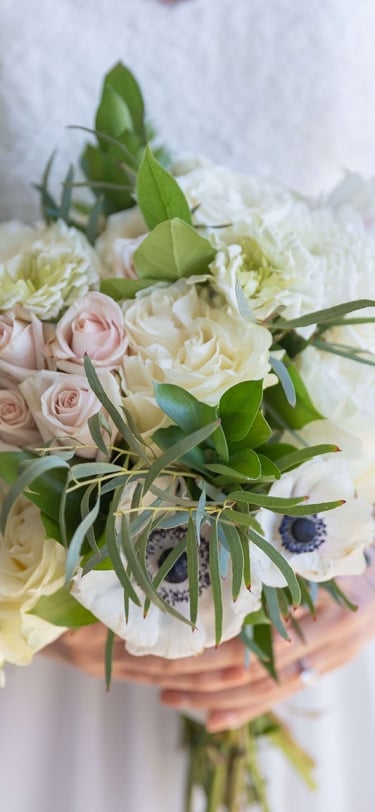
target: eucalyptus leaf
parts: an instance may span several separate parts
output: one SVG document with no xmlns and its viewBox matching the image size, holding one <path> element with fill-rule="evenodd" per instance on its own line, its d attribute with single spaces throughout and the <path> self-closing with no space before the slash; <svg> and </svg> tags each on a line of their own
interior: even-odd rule
<svg viewBox="0 0 375 812">
<path fill-rule="evenodd" d="M 370 307 L 375 307 L 375 301 L 368 299 L 361 299 L 351 301 L 338 305 L 313 312 L 303 316 L 290 320 L 277 319 L 271 326 L 285 330 L 308 326 L 314 324 L 324 323 L 331 326 L 337 318 L 340 318 L 347 313 Z"/>
<path fill-rule="evenodd" d="M 222 636 L 223 624 L 223 604 L 220 573 L 219 562 L 219 543 L 216 522 L 212 522 L 209 548 L 209 566 L 213 601 L 215 613 L 215 643 L 217 647 L 220 644 Z"/>
<path fill-rule="evenodd" d="M 289 405 L 293 408 L 296 406 L 297 398 L 293 380 L 289 372 L 287 367 L 283 362 L 283 361 L 271 355 L 269 359 L 272 368 L 279 380 Z"/>
</svg>

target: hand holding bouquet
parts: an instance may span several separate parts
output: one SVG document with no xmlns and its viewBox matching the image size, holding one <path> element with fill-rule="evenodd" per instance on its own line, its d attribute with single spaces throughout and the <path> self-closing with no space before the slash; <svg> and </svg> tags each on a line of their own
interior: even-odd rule
<svg viewBox="0 0 375 812">
<path fill-rule="evenodd" d="M 248 651 L 274 676 L 273 632 L 288 639 L 288 625 L 295 625 L 294 609 L 302 602 L 313 615 L 318 584 L 340 602 L 346 599 L 333 579 L 342 574 L 363 574 L 374 535 L 374 435 L 371 391 L 375 387 L 373 322 L 375 242 L 370 205 L 371 186 L 350 175 L 328 198 L 312 202 L 267 179 L 237 175 L 202 161 L 175 168 L 175 176 L 165 168 L 166 156 L 160 146 L 151 148 L 142 97 L 133 76 L 119 64 L 106 77 L 94 132 L 98 143 L 87 146 L 81 163 L 88 181 L 75 181 L 69 169 L 59 203 L 48 190 L 49 166 L 40 188 L 46 224 L 31 228 L 14 221 L 0 226 L 0 422 L 2 497 L 0 568 L 0 660 L 25 665 L 37 651 L 67 630 L 100 620 L 108 629 L 105 663 L 109 683 L 114 633 L 124 640 L 130 654 L 185 658 L 240 635 Z M 276 722 L 269 718 L 242 734 L 254 776 L 253 733 L 274 731 Z M 97 197 L 90 210 L 74 202 L 72 191 L 87 184 Z M 212 810 L 225 797 L 230 809 L 236 808 L 225 793 L 225 771 L 221 770 L 222 791 L 208 787 Z M 239 743 L 231 732 L 228 754 Z M 262 799 L 261 781 L 256 781 L 255 792 Z"/>
</svg>

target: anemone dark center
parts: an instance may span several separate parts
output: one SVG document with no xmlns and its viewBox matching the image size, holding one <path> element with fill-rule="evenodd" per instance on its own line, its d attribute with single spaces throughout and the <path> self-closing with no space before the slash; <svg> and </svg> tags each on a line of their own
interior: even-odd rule
<svg viewBox="0 0 375 812">
<path fill-rule="evenodd" d="M 279 532 L 282 540 L 282 545 L 291 552 L 296 553 L 310 552 L 318 548 L 326 540 L 326 525 L 325 521 L 315 514 L 308 517 L 294 517 L 285 515 L 282 520 L 279 528 Z"/>
<path fill-rule="evenodd" d="M 165 581 L 169 583 L 181 583 L 186 580 L 188 576 L 187 563 L 187 556 L 184 551 L 174 564 L 165 577 Z M 160 568 L 170 553 L 172 552 L 173 548 L 165 548 L 158 559 L 158 565 Z"/>
</svg>

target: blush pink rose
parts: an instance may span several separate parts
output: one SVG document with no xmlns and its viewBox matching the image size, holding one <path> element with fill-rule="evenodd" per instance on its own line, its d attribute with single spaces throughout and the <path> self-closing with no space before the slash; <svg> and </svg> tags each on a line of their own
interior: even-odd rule
<svg viewBox="0 0 375 812">
<path fill-rule="evenodd" d="M 16 382 L 21 381 L 35 371 L 43 368 L 45 364 L 43 354 L 44 337 L 43 324 L 36 316 L 31 315 L 31 321 L 27 322 L 15 317 L 15 315 L 10 311 L 0 314 L 0 372 L 9 379 Z"/>
<path fill-rule="evenodd" d="M 28 446 L 33 447 L 41 445 L 41 437 L 29 410 L 28 405 L 16 385 L 13 389 L 0 389 L 0 443 L 4 451 L 4 443 L 8 448 L 16 449 Z"/>
<path fill-rule="evenodd" d="M 20 387 L 44 442 L 49 442 L 62 446 L 74 446 L 76 455 L 88 459 L 95 459 L 98 455 L 98 449 L 94 443 L 88 425 L 89 418 L 101 411 L 110 429 L 110 436 L 103 428 L 103 439 L 108 447 L 116 441 L 117 430 L 83 375 L 65 374 L 60 372 L 44 371 L 27 378 Z M 118 386 L 114 377 L 110 372 L 100 372 L 100 381 L 113 404 L 120 407 L 122 401 Z"/>
<path fill-rule="evenodd" d="M 95 366 L 107 370 L 119 368 L 123 357 L 127 350 L 128 342 L 124 324 L 124 317 L 120 306 L 110 297 L 98 292 L 91 292 L 74 303 L 57 323 L 54 336 L 48 343 L 45 351 L 49 361 L 59 369 L 69 372 L 81 374 L 83 366 L 83 360 L 85 353 L 89 356 Z"/>
</svg>

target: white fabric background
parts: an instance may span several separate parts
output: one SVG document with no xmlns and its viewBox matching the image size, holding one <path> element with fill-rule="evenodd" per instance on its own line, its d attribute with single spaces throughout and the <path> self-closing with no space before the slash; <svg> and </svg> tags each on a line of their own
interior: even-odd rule
<svg viewBox="0 0 375 812">
<path fill-rule="evenodd" d="M 38 179 L 53 147 L 59 147 L 57 170 L 63 170 L 82 144 L 85 136 L 63 130 L 67 123 L 91 125 L 103 74 L 120 58 L 135 71 L 144 89 L 150 115 L 167 143 L 179 152 L 204 153 L 240 169 L 270 173 L 301 190 L 317 192 L 337 180 L 344 167 L 370 174 L 375 170 L 374 40 L 375 6 L 372 0 L 311 0 L 310 4 L 286 0 L 187 0 L 171 6 L 151 0 L 60 0 L 57 4 L 44 0 L 0 0 L 0 219 L 16 216 L 31 219 L 37 215 L 37 201 L 30 182 Z M 7 688 L 0 694 L 0 808 L 12 812 L 179 812 L 184 761 L 178 747 L 177 715 L 158 706 L 154 692 L 138 687 L 115 685 L 107 696 L 101 682 L 38 657 L 30 668 L 9 671 Z M 375 751 L 375 643 L 354 662 L 290 703 L 285 711 L 296 733 L 319 760 L 319 793 L 311 796 L 274 755 L 266 755 L 273 812 L 330 812 L 373 812 L 373 755 Z M 318 712 L 313 718 L 305 713 L 307 707 Z"/>
</svg>

